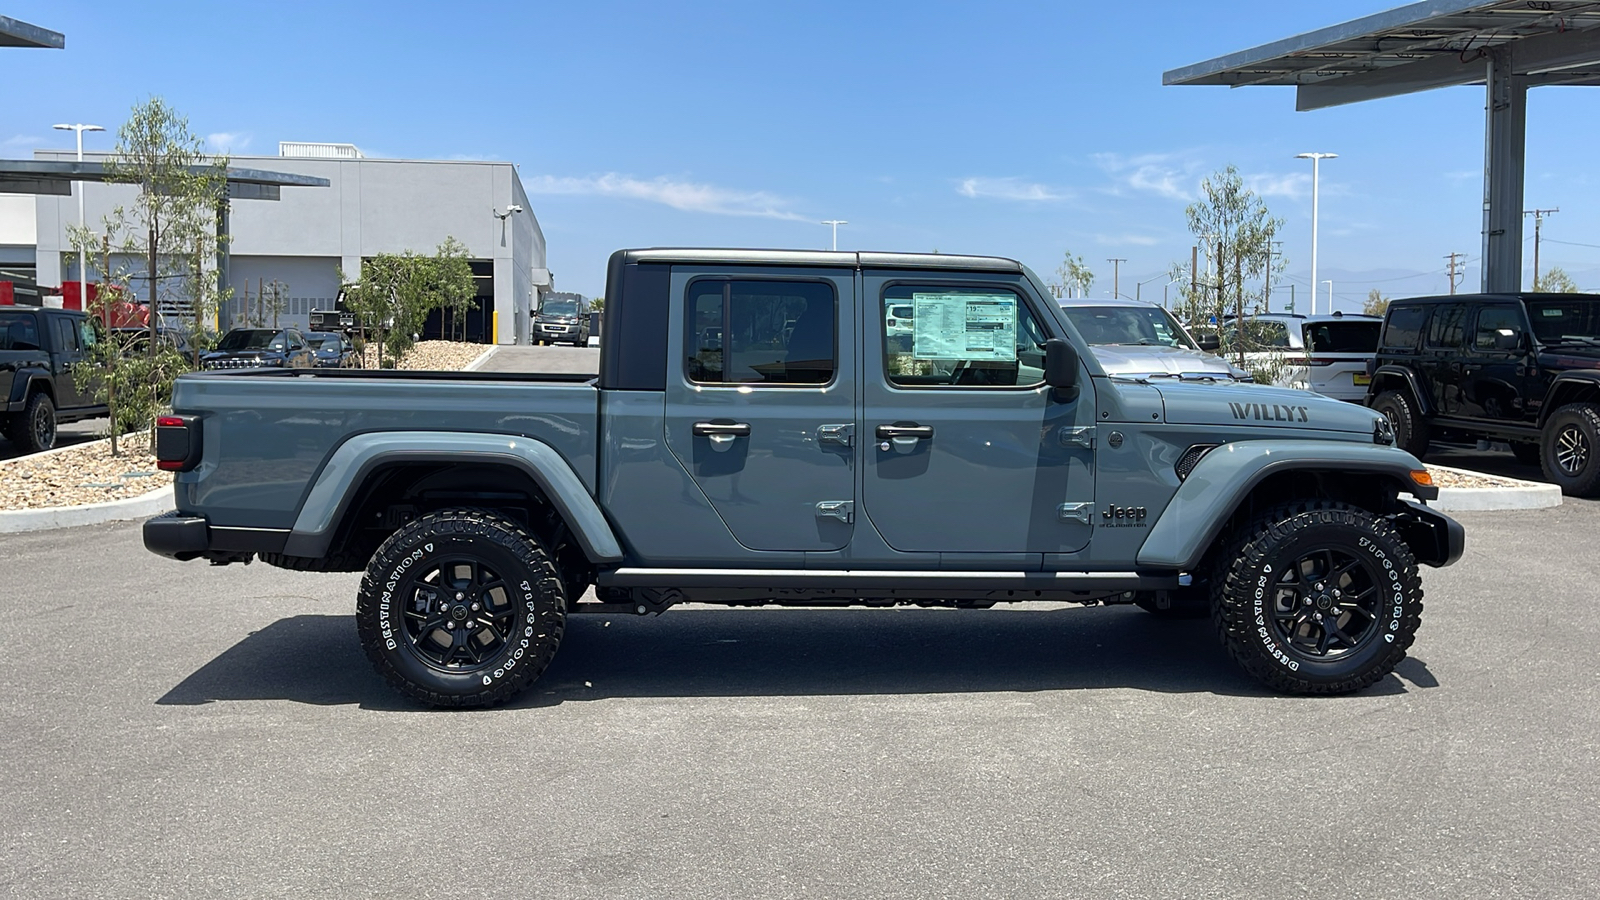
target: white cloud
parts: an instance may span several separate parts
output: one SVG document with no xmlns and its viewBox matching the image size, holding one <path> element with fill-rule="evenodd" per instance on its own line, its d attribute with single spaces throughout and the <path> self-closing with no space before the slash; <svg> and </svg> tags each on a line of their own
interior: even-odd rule
<svg viewBox="0 0 1600 900">
<path fill-rule="evenodd" d="M 1117 181 L 1118 186 L 1175 200 L 1187 202 L 1194 199 L 1200 178 L 1201 161 L 1189 154 L 1172 153 L 1144 154 L 1129 157 L 1113 153 L 1094 154 L 1094 161 Z"/>
<path fill-rule="evenodd" d="M 17 135 L 0 142 L 0 147 L 7 150 L 18 149 L 33 149 L 43 146 L 46 142 L 45 138 L 29 135 Z"/>
<path fill-rule="evenodd" d="M 659 203 L 679 210 L 724 215 L 751 216 L 803 221 L 807 219 L 784 208 L 787 204 L 782 198 L 764 191 L 741 191 L 707 184 L 661 177 L 645 180 L 615 173 L 608 173 L 595 177 L 561 177 L 546 175 L 536 176 L 525 183 L 529 194 L 556 194 L 609 196 Z"/>
<path fill-rule="evenodd" d="M 448 159 L 454 161 L 500 161 L 500 156 L 493 154 L 475 154 L 457 153 L 449 156 Z"/>
<path fill-rule="evenodd" d="M 1296 172 L 1284 174 L 1258 174 L 1246 176 L 1245 181 L 1246 187 L 1261 197 L 1282 197 L 1298 200 L 1309 196 L 1312 179 L 1310 173 Z"/>
<path fill-rule="evenodd" d="M 221 153 L 239 153 L 247 150 L 253 138 L 252 134 L 245 132 L 219 132 L 208 134 L 205 140 L 207 148 L 212 152 Z"/>
<path fill-rule="evenodd" d="M 971 198 L 990 198 L 1029 202 L 1066 200 L 1071 198 L 1072 192 L 1040 183 L 1027 182 L 1013 177 L 974 177 L 961 180 L 957 189 L 958 194 Z"/>
<path fill-rule="evenodd" d="M 1127 233 L 1121 234 L 1100 234 L 1095 236 L 1096 242 L 1102 245 L 1113 246 L 1131 245 L 1136 246 L 1154 246 L 1160 243 L 1160 239 L 1146 235 Z"/>
</svg>

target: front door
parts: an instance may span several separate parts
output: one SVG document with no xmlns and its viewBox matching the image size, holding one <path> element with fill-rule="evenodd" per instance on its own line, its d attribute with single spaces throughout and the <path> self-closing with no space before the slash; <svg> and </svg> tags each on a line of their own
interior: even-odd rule
<svg viewBox="0 0 1600 900">
<path fill-rule="evenodd" d="M 1523 400 L 1524 384 L 1528 377 L 1529 345 L 1528 327 L 1520 306 L 1509 304 L 1488 304 L 1479 308 L 1472 334 L 1471 344 L 1463 361 L 1462 397 L 1461 414 L 1472 418 L 1505 421 L 1520 421 L 1529 415 Z"/>
<path fill-rule="evenodd" d="M 735 537 L 745 548 L 767 551 L 830 551 L 848 545 L 855 520 L 854 422 L 856 417 L 854 271 L 678 267 L 672 273 L 673 331 L 668 337 L 666 443 Z"/>
<path fill-rule="evenodd" d="M 1069 553 L 1086 547 L 1092 531 L 1094 401 L 1089 378 L 1083 377 L 1075 397 L 1062 397 L 1043 384 L 1045 343 L 1057 326 L 1021 276 L 1000 274 L 980 280 L 943 273 L 868 272 L 864 275 L 861 324 L 863 339 L 863 504 L 866 517 L 893 550 L 962 554 L 964 563 L 983 563 L 966 555 Z"/>
</svg>

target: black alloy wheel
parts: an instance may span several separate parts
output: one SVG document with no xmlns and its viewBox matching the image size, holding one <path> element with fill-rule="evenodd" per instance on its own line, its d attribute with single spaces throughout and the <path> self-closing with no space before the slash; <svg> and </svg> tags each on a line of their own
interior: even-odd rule
<svg viewBox="0 0 1600 900">
<path fill-rule="evenodd" d="M 1270 509 L 1247 524 L 1216 556 L 1207 579 L 1212 591 L 1213 618 L 1225 647 L 1242 668 L 1273 689 L 1295 694 L 1336 694 L 1359 690 L 1384 678 L 1404 656 L 1420 624 L 1422 593 L 1416 561 L 1408 546 L 1388 522 L 1359 507 L 1332 501 L 1303 501 Z"/>
<path fill-rule="evenodd" d="M 11 420 L 8 436 L 22 453 L 35 453 L 54 448 L 57 438 L 56 409 L 49 396 L 41 391 L 29 396 L 22 413 Z"/>
<path fill-rule="evenodd" d="M 1541 460 L 1544 474 L 1567 495 L 1583 497 L 1600 496 L 1600 403 L 1576 403 L 1563 406 L 1552 413 L 1545 426 Z"/>
<path fill-rule="evenodd" d="M 401 528 L 381 546 L 368 567 L 358 595 L 357 624 L 362 643 L 376 669 L 400 692 L 435 706 L 483 706 L 504 702 L 536 680 L 553 658 L 564 632 L 566 601 L 561 579 L 546 548 L 516 522 L 484 510 L 454 509 L 427 514 Z"/>
</svg>

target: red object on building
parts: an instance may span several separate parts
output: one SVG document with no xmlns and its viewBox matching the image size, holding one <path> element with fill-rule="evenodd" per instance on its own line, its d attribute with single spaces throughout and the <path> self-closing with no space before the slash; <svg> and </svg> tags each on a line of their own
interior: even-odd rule
<svg viewBox="0 0 1600 900">
<path fill-rule="evenodd" d="M 68 309 L 81 310 L 92 307 L 98 296 L 98 284 L 92 282 L 88 284 L 88 299 L 90 305 L 86 306 L 81 295 L 82 283 L 77 281 L 63 281 L 61 288 L 64 308 Z"/>
<path fill-rule="evenodd" d="M 12 282 L 8 281 L 0 281 L 0 305 L 15 305 L 14 286 Z"/>
</svg>

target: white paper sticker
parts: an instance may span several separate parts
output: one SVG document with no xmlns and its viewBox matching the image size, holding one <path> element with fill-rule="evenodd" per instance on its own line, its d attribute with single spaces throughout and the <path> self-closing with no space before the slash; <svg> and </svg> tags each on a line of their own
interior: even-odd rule
<svg viewBox="0 0 1600 900">
<path fill-rule="evenodd" d="M 1010 294 L 987 295 L 964 293 L 913 293 L 913 358 L 1000 361 L 1016 361 L 1017 298 Z"/>
</svg>

